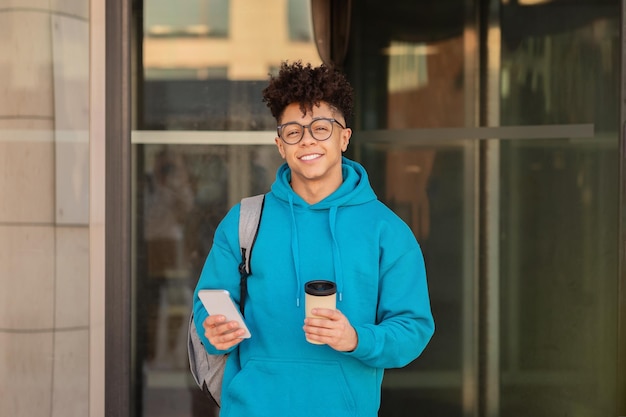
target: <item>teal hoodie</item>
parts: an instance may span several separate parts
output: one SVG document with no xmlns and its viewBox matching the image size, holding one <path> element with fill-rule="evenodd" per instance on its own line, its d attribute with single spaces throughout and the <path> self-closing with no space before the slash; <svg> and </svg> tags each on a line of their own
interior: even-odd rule
<svg viewBox="0 0 626 417">
<path fill-rule="evenodd" d="M 419 246 L 410 228 L 377 198 L 370 185 L 365 169 L 357 163 L 344 158 L 342 163 L 343 183 L 336 191 L 320 202 L 309 205 L 290 188 L 291 171 L 285 163 L 280 167 L 266 200 L 259 230 L 252 256 L 244 318 L 252 335 L 230 351 L 223 380 L 221 417 L 377 417 L 380 401 L 380 392 L 384 369 L 403 367 L 420 355 L 434 332 L 423 257 Z M 358 346 L 353 352 L 339 352 L 326 345 L 315 345 L 307 342 L 302 328 L 304 323 L 304 283 L 317 279 L 333 280 L 337 286 L 337 307 L 348 319 L 358 334 Z M 223 219 L 216 231 L 212 248 L 207 258 L 194 295 L 194 312 L 198 333 L 209 353 L 225 353 L 214 348 L 205 337 L 202 325 L 207 313 L 197 295 L 201 288 L 227 289 L 238 304 L 240 252 L 238 238 L 239 205 L 235 205 Z"/>
</svg>

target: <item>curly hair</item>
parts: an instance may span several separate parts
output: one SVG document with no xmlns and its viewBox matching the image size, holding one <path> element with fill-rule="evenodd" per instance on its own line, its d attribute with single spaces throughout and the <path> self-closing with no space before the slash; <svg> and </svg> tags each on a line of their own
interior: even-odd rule
<svg viewBox="0 0 626 417">
<path fill-rule="evenodd" d="M 303 115 L 312 110 L 313 106 L 317 106 L 323 101 L 327 103 L 335 110 L 341 113 L 347 122 L 351 119 L 353 110 L 353 89 L 344 74 L 323 64 L 317 67 L 312 67 L 310 63 L 304 66 L 300 60 L 290 64 L 283 61 L 277 76 L 270 76 L 269 84 L 263 91 L 263 100 L 271 111 L 273 117 L 279 122 L 286 107 L 293 103 L 299 103 Z"/>
</svg>

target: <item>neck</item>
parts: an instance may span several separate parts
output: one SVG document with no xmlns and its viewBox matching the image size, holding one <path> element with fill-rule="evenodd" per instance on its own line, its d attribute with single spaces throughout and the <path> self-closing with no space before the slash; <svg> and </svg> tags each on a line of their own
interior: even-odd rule
<svg viewBox="0 0 626 417">
<path fill-rule="evenodd" d="M 342 182 L 341 176 L 338 181 L 328 182 L 328 180 L 320 181 L 299 181 L 295 178 L 292 178 L 291 185 L 293 191 L 309 204 L 315 204 L 327 197 L 339 188 Z"/>
</svg>

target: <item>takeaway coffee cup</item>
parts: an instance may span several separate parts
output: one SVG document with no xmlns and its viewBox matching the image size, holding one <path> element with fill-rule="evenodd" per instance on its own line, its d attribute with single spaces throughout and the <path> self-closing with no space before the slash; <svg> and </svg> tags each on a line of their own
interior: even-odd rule
<svg viewBox="0 0 626 417">
<path fill-rule="evenodd" d="M 317 317 L 310 313 L 313 308 L 319 308 L 336 309 L 336 286 L 334 282 L 323 280 L 313 280 L 315 281 L 310 281 L 305 284 L 305 305 L 306 317 Z M 307 338 L 307 341 L 314 344 L 323 344 L 319 342 L 312 341 Z"/>
</svg>

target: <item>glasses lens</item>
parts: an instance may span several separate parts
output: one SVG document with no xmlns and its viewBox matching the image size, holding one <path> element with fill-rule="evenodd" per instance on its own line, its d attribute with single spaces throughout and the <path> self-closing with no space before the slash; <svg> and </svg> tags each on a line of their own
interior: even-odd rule
<svg viewBox="0 0 626 417">
<path fill-rule="evenodd" d="M 314 121 L 311 125 L 311 133 L 313 137 L 317 140 L 326 140 L 331 136 L 333 127 L 332 121 L 324 119 L 319 119 Z"/>
<path fill-rule="evenodd" d="M 295 144 L 301 139 L 303 131 L 303 127 L 297 123 L 289 123 L 282 126 L 281 131 L 281 137 L 286 143 Z"/>
</svg>

